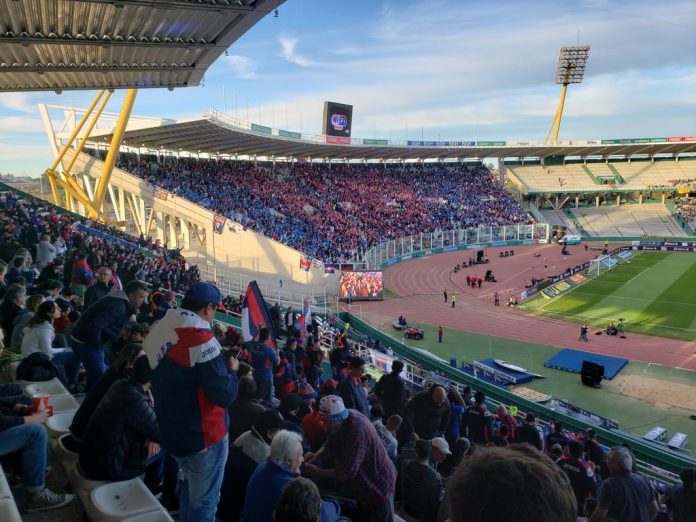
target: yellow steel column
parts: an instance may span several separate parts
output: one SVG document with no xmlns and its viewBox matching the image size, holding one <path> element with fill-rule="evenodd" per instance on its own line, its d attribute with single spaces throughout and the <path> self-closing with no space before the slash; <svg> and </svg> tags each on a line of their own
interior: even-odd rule
<svg viewBox="0 0 696 522">
<path fill-rule="evenodd" d="M 78 156 L 82 152 L 87 141 L 98 120 L 110 98 L 112 93 L 107 91 L 106 95 L 102 101 L 101 105 L 100 105 L 77 148 L 73 157 L 67 168 L 62 171 L 65 177 L 69 176 Z"/>
<path fill-rule="evenodd" d="M 559 105 L 559 111 L 557 117 L 557 123 L 554 134 L 553 141 L 555 144 L 557 141 L 559 132 L 561 124 L 565 98 L 568 84 L 564 82 L 561 93 L 561 97 Z"/>
<path fill-rule="evenodd" d="M 109 151 L 105 160 L 101 174 L 97 182 L 92 207 L 89 212 L 90 219 L 98 219 L 116 159 L 137 94 L 137 89 L 128 89 L 123 103 L 121 111 L 111 142 Z"/>
</svg>

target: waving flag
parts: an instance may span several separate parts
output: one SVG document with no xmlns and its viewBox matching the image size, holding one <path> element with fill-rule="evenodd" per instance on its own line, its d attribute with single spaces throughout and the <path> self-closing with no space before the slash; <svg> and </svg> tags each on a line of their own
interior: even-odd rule
<svg viewBox="0 0 696 522">
<path fill-rule="evenodd" d="M 310 257 L 303 255 L 302 255 L 300 259 L 300 264 L 299 268 L 306 271 L 309 271 L 312 265 L 312 262 Z"/>
<path fill-rule="evenodd" d="M 309 300 L 305 300 L 302 314 L 298 316 L 299 329 L 301 333 L 301 337 L 306 340 L 307 334 L 307 325 L 311 324 L 312 317 L 311 312 L 311 307 L 308 301 Z"/>
<path fill-rule="evenodd" d="M 256 282 L 256 281 L 250 282 L 245 294 L 242 311 L 242 330 L 243 338 L 245 342 L 249 341 L 258 334 L 260 328 L 267 327 L 270 331 L 270 337 L 266 344 L 273 348 L 277 347 L 276 337 L 265 301 Z"/>
</svg>

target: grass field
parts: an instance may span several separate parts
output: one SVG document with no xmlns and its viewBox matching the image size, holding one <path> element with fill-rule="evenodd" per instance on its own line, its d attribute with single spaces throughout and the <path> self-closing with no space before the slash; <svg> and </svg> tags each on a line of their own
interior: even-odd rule
<svg viewBox="0 0 696 522">
<path fill-rule="evenodd" d="M 578 286 L 557 298 L 548 299 L 540 295 L 520 305 L 523 310 L 546 315 L 571 322 L 584 323 L 603 328 L 611 321 L 615 321 L 621 317 L 625 318 L 625 329 L 630 332 L 692 341 L 696 341 L 696 255 L 688 253 L 646 252 L 636 252 L 631 258 Z"/>
<path fill-rule="evenodd" d="M 696 409 L 696 393 L 691 393 L 691 389 L 696 389 L 696 372 L 630 361 L 614 380 L 602 382 L 602 389 L 596 390 L 582 385 L 578 374 L 547 368 L 542 364 L 560 350 L 554 347 L 454 330 L 445 330 L 442 343 L 437 343 L 436 326 L 424 324 L 416 324 L 426 333 L 423 341 L 406 341 L 407 344 L 425 349 L 447 361 L 452 357 L 462 360 L 470 361 L 488 358 L 498 358 L 523 367 L 547 378 L 534 380 L 525 386 L 550 394 L 554 398 L 566 400 L 602 416 L 619 421 L 620 429 L 642 435 L 650 428 L 657 425 L 665 427 L 670 435 L 680 431 L 689 435 L 689 448 L 693 450 L 696 439 L 696 421 L 689 419 Z M 678 401 L 659 392 L 666 382 L 679 387 L 682 398 Z M 373 322 L 374 326 L 401 342 L 401 338 L 390 324 L 381 324 Z"/>
</svg>

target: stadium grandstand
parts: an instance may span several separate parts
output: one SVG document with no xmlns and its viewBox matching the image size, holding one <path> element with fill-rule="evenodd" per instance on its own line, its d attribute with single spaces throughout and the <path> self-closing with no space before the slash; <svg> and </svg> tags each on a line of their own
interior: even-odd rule
<svg viewBox="0 0 696 522">
<path fill-rule="evenodd" d="M 563 322 L 522 313 L 517 302 L 544 292 L 539 310 L 591 278 L 588 265 L 605 274 L 631 264 L 643 249 L 695 248 L 693 228 L 696 218 L 696 137 L 558 141 L 566 89 L 583 78 L 563 57 L 583 52 L 582 74 L 589 47 L 562 48 L 558 74 L 563 90 L 551 131 L 553 142 L 401 140 L 306 134 L 240 120 L 214 108 L 192 119 L 132 115 L 138 88 L 176 89 L 200 85 L 209 66 L 284 0 L 37 0 L 0 2 L 0 97 L 6 92 L 98 90 L 89 108 L 40 104 L 39 110 L 54 158 L 37 187 L 13 177 L 0 182 L 0 521 L 171 521 L 454 522 L 516 519 L 547 522 L 652 520 L 659 512 L 689 521 L 696 496 L 696 460 L 689 450 L 688 428 L 673 434 L 693 400 L 693 342 L 676 340 L 665 349 L 670 365 L 643 356 L 640 336 L 631 337 L 641 374 L 657 365 L 665 380 L 649 375 L 633 387 L 671 383 L 685 397 L 679 406 L 650 403 L 649 390 L 599 397 L 600 378 L 584 388 L 576 381 L 572 392 L 588 401 L 580 406 L 517 384 L 556 374 L 541 375 L 494 357 L 492 336 L 467 344 L 444 315 L 490 327 L 515 351 L 530 350 L 527 331 L 565 343 Z M 576 363 L 614 360 L 608 326 Z M 639 397 L 642 417 L 621 425 L 609 415 Z M 424 328 L 443 345 L 443 329 L 456 340 L 454 356 L 426 344 Z M 383 318 L 410 305 L 422 315 L 438 314 L 437 322 L 425 325 L 416 317 Z M 127 89 L 120 113 L 104 111 L 113 90 Z M 586 243 L 571 253 L 553 241 L 569 234 Z M 407 292 L 409 274 L 399 279 L 390 268 L 404 268 L 419 284 Z M 468 362 L 468 351 L 487 351 L 489 360 Z M 392 291 L 391 308 L 377 309 L 386 291 Z M 585 324 L 569 347 L 588 341 Z M 666 427 L 645 424 L 663 411 Z M 394 291 L 382 286 L 382 271 L 395 282 Z M 427 267 L 431 261 L 446 258 L 447 269 Z"/>
</svg>

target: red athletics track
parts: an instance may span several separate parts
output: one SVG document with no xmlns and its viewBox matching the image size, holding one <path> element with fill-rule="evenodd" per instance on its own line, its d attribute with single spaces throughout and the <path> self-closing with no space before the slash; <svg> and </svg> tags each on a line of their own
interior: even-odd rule
<svg viewBox="0 0 696 522">
<path fill-rule="evenodd" d="M 452 273 L 454 266 L 473 255 L 470 249 L 410 260 L 390 267 L 384 271 L 385 287 L 399 296 L 379 302 L 360 302 L 361 311 L 372 319 L 389 323 L 401 315 L 413 321 L 466 331 L 567 348 L 571 348 L 645 362 L 692 370 L 696 370 L 696 343 L 629 333 L 626 339 L 592 334 L 597 330 L 591 327 L 589 343 L 579 342 L 579 325 L 515 310 L 505 306 L 509 295 L 518 295 L 533 278 L 556 274 L 596 256 L 598 251 L 585 251 L 584 246 L 570 246 L 570 256 L 562 257 L 560 245 L 541 245 L 513 247 L 516 255 L 500 259 L 499 252 L 512 247 L 486 248 L 490 262 Z M 484 282 L 481 289 L 466 287 L 466 275 L 484 276 L 489 268 L 499 282 L 493 283 Z M 456 308 L 452 310 L 450 302 L 444 304 L 443 291 L 445 287 L 450 295 L 453 291 L 457 294 Z M 493 307 L 493 293 L 497 290 L 500 295 L 501 307 Z"/>
</svg>

